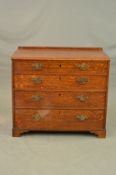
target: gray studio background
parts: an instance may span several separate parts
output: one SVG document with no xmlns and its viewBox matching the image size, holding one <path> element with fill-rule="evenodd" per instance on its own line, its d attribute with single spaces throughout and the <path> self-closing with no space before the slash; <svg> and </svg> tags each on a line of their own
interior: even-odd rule
<svg viewBox="0 0 116 175">
<path fill-rule="evenodd" d="M 116 160 L 116 1 L 114 0 L 0 0 L 0 174 L 3 175 L 39 175 L 37 174 L 46 175 L 71 175 L 69 174 L 78 175 L 96 175 L 100 174 L 113 175 L 116 173 L 116 168 L 115 164 Z M 94 46 L 103 47 L 106 52 L 112 59 L 111 63 L 109 96 L 107 122 L 107 139 L 99 139 L 92 135 L 86 135 L 76 134 L 72 135 L 58 134 L 57 135 L 51 134 L 28 134 L 19 138 L 12 138 L 11 135 L 12 124 L 11 83 L 11 64 L 10 57 L 18 45 L 59 46 L 74 46 L 78 47 L 87 46 Z"/>
</svg>

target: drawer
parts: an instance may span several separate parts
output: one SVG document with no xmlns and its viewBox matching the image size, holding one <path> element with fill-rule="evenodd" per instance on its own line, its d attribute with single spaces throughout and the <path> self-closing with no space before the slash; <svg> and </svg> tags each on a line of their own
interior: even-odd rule
<svg viewBox="0 0 116 175">
<path fill-rule="evenodd" d="M 18 108 L 37 108 L 42 109 L 40 108 L 57 109 L 84 109 L 88 108 L 89 109 L 93 108 L 98 109 L 104 109 L 105 107 L 105 98 L 106 94 L 102 92 L 63 92 L 47 92 L 41 91 L 43 92 L 37 91 L 32 92 L 19 91 L 15 91 L 15 107 Z"/>
<path fill-rule="evenodd" d="M 67 129 L 71 128 L 75 130 L 76 129 L 88 129 L 86 130 L 98 128 L 103 128 L 104 118 L 104 111 L 102 110 L 51 110 L 47 109 L 43 110 L 21 109 L 19 109 L 15 111 L 15 127 L 19 128 L 32 129 L 49 129 L 54 130 L 57 128 L 64 130 L 62 129 Z"/>
<path fill-rule="evenodd" d="M 17 90 L 31 90 L 48 91 L 70 91 L 87 90 L 106 90 L 107 78 L 106 76 L 70 76 L 65 76 L 43 75 L 45 76 L 41 75 L 15 75 L 14 78 L 14 88 Z"/>
<path fill-rule="evenodd" d="M 68 60 L 51 60 L 35 61 L 27 60 L 29 61 L 21 60 L 17 60 L 13 62 L 13 69 L 15 74 L 78 74 L 90 75 L 97 74 L 107 74 L 108 64 L 108 62 L 106 61 L 86 61 L 74 60 L 70 60 L 66 59 Z"/>
</svg>

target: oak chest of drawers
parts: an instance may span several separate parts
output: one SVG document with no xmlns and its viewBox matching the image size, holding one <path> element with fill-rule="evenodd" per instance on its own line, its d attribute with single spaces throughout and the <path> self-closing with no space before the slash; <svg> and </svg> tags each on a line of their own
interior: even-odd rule
<svg viewBox="0 0 116 175">
<path fill-rule="evenodd" d="M 103 52 L 102 48 L 77 48 L 55 47 L 19 47 L 13 55 L 12 58 L 12 68 L 13 110 L 13 136 L 20 136 L 22 133 L 30 131 L 68 131 L 72 132 L 79 131 L 83 132 L 85 131 L 90 132 L 95 134 L 99 137 L 105 137 L 106 133 L 106 122 L 107 104 L 108 88 L 109 66 L 110 61 L 107 55 Z"/>
</svg>

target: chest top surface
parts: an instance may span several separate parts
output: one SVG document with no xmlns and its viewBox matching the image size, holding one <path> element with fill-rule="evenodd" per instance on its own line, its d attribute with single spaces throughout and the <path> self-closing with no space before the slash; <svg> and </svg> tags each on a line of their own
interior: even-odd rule
<svg viewBox="0 0 116 175">
<path fill-rule="evenodd" d="M 28 47 L 24 46 L 26 47 L 18 47 L 14 54 L 12 55 L 12 59 L 15 60 L 15 59 L 26 60 L 101 60 L 105 61 L 109 60 L 109 58 L 104 52 L 102 48 L 98 48 L 92 47 L 94 48 L 88 47 L 83 48 L 69 47 Z"/>
</svg>

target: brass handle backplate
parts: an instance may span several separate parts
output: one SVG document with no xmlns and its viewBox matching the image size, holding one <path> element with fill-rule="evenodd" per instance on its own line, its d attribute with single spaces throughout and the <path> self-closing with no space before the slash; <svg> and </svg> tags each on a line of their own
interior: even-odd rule
<svg viewBox="0 0 116 175">
<path fill-rule="evenodd" d="M 87 120 L 88 118 L 88 116 L 81 114 L 79 115 L 77 115 L 76 118 L 77 119 L 81 121 Z"/>
<path fill-rule="evenodd" d="M 41 63 L 36 63 L 32 65 L 32 70 L 34 71 L 41 70 L 43 68 L 43 64 Z"/>
<path fill-rule="evenodd" d="M 36 84 L 38 84 L 42 83 L 42 79 L 38 77 L 34 77 L 33 79 L 32 77 L 32 81 Z"/>
<path fill-rule="evenodd" d="M 88 78 L 84 77 L 81 78 L 76 81 L 80 82 L 78 83 L 82 85 L 88 83 Z"/>
<path fill-rule="evenodd" d="M 85 63 L 80 63 L 82 64 L 78 64 L 77 67 L 82 71 L 87 71 L 89 69 L 89 65 Z"/>
<path fill-rule="evenodd" d="M 88 98 L 88 96 L 82 95 L 75 97 L 81 101 L 81 102 L 85 102 Z"/>
<path fill-rule="evenodd" d="M 40 120 L 41 118 L 40 114 L 39 113 L 35 113 L 37 114 L 32 115 L 32 119 L 36 121 Z"/>
<path fill-rule="evenodd" d="M 39 95 L 34 95 L 33 97 L 32 95 L 32 100 L 35 101 L 39 101 L 43 98 Z"/>
</svg>

